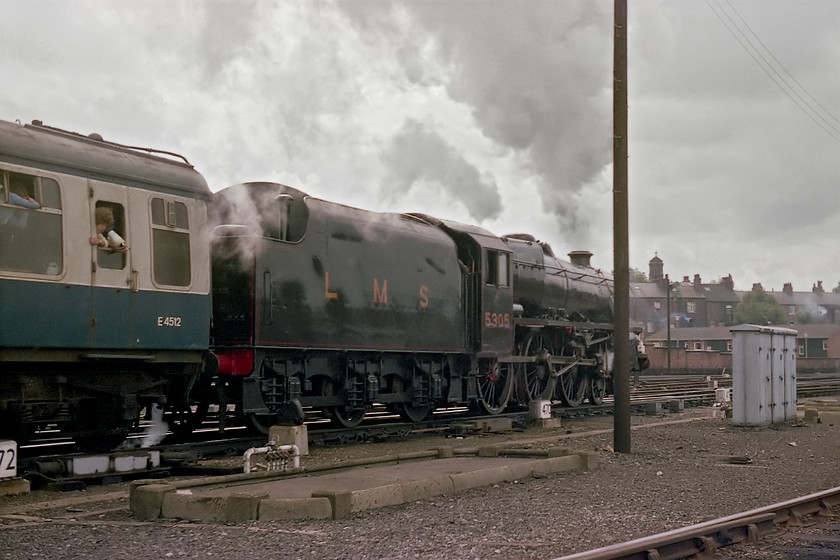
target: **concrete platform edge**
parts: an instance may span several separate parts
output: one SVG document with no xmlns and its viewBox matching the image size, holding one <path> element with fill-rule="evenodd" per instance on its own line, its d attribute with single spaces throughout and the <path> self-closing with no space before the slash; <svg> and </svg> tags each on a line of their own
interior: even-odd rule
<svg viewBox="0 0 840 560">
<path fill-rule="evenodd" d="M 310 498 L 270 499 L 267 494 L 249 494 L 241 476 L 230 477 L 237 483 L 228 496 L 202 496 L 193 493 L 191 488 L 198 489 L 213 485 L 224 484 L 227 477 L 205 478 L 188 483 L 162 484 L 158 480 L 135 481 L 130 491 L 130 506 L 133 516 L 139 520 L 152 520 L 158 518 L 183 519 L 199 522 L 236 523 L 259 520 L 324 519 L 342 519 L 361 511 L 420 500 L 464 490 L 572 470 L 592 470 L 596 465 L 595 453 L 579 452 L 544 458 L 525 457 L 517 458 L 511 464 L 464 472 L 416 479 L 355 490 L 327 489 L 314 492 Z M 259 483 L 280 475 L 254 476 L 250 480 Z M 395 456 L 384 457 L 378 464 L 394 463 Z M 437 457 L 446 457 L 447 453 L 439 453 Z"/>
</svg>

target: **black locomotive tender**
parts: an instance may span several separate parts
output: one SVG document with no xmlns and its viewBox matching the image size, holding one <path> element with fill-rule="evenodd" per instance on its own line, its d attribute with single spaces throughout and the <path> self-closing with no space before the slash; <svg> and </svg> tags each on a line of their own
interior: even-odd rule
<svg viewBox="0 0 840 560">
<path fill-rule="evenodd" d="M 318 199 L 290 187 L 273 183 L 242 183 L 212 194 L 192 166 L 163 156 L 48 127 L 0 122 L 0 177 L 4 186 L 22 176 L 31 183 L 31 194 L 44 200 L 39 209 L 17 208 L 3 188 L 0 209 L 38 223 L 58 217 L 50 262 L 24 265 L 14 237 L 38 232 L 14 230 L 16 221 L 0 219 L 0 364 L 0 407 L 3 435 L 27 441 L 40 429 L 55 425 L 89 448 L 116 445 L 154 404 L 165 410 L 172 430 L 188 433 L 203 420 L 210 405 L 219 404 L 222 427 L 230 408 L 263 433 L 274 423 L 303 422 L 305 411 L 322 409 L 339 426 L 357 426 L 375 402 L 414 422 L 426 419 L 436 408 L 467 404 L 491 415 L 536 400 L 559 400 L 569 406 L 601 402 L 612 389 L 612 279 L 590 265 L 588 251 L 570 252 L 570 262 L 557 258 L 549 246 L 524 233 L 498 237 L 480 228 L 423 215 L 370 212 Z M 120 258 L 86 242 L 94 232 L 93 211 L 102 204 L 111 207 L 118 219 L 114 226 L 131 246 Z M 645 366 L 633 340 L 633 368 Z"/>
</svg>

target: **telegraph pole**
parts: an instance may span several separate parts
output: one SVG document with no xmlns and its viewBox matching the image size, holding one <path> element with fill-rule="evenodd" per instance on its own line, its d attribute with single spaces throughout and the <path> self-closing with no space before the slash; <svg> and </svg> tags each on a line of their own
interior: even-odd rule
<svg viewBox="0 0 840 560">
<path fill-rule="evenodd" d="M 666 297 L 666 308 L 667 322 L 666 329 L 667 347 L 666 351 L 667 363 L 666 374 L 671 375 L 671 285 L 668 274 L 665 275 Z"/>
<path fill-rule="evenodd" d="M 613 148 L 614 182 L 613 192 L 614 204 L 614 259 L 615 281 L 615 309 L 614 340 L 615 354 L 613 367 L 614 395 L 614 448 L 616 452 L 631 453 L 630 414 L 629 260 L 628 164 L 627 113 L 628 98 L 627 77 L 627 0 L 614 0 L 614 141 Z"/>
</svg>

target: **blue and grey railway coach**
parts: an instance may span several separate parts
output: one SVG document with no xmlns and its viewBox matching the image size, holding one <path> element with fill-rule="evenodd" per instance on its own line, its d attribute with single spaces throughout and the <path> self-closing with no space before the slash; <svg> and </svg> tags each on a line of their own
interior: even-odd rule
<svg viewBox="0 0 840 560">
<path fill-rule="evenodd" d="M 25 125 L 0 121 L 0 408 L 2 436 L 26 440 L 36 431 L 51 426 L 65 430 L 84 446 L 109 447 L 124 437 L 143 409 L 158 405 L 173 411 L 189 409 L 188 393 L 200 372 L 209 337 L 210 297 L 209 249 L 204 234 L 207 216 L 206 203 L 211 195 L 204 179 L 189 163 L 159 152 L 106 142 L 98 135 L 85 136 L 45 126 L 38 121 Z M 106 235 L 126 243 L 123 247 L 107 241 Z"/>
</svg>

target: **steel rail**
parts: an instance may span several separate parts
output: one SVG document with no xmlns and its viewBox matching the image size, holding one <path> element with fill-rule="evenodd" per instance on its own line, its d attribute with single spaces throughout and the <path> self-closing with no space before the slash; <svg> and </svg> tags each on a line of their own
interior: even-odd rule
<svg viewBox="0 0 840 560">
<path fill-rule="evenodd" d="M 767 506 L 739 513 L 718 519 L 626 542 L 561 557 L 554 560 L 678 560 L 704 555 L 711 557 L 718 548 L 745 542 L 756 542 L 765 535 L 775 532 L 777 526 L 785 524 L 802 525 L 805 517 L 816 514 L 829 516 L 837 514 L 832 511 L 840 506 L 840 487 L 831 489 Z"/>
</svg>

